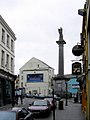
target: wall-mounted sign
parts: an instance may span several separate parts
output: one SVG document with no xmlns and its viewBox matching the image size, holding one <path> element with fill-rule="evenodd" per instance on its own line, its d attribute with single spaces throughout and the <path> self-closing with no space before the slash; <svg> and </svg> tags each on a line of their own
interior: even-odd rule
<svg viewBox="0 0 90 120">
<path fill-rule="evenodd" d="M 43 74 L 27 74 L 27 82 L 43 82 Z"/>
<path fill-rule="evenodd" d="M 76 62 L 72 64 L 72 74 L 75 75 L 80 75 L 81 73 L 81 64 L 82 63 Z"/>
<path fill-rule="evenodd" d="M 0 77 L 6 79 L 13 81 L 14 79 L 14 78 L 8 75 L 0 73 Z"/>
<path fill-rule="evenodd" d="M 84 48 L 80 45 L 75 45 L 72 49 L 72 51 L 73 55 L 78 56 L 82 55 L 84 52 Z"/>
</svg>

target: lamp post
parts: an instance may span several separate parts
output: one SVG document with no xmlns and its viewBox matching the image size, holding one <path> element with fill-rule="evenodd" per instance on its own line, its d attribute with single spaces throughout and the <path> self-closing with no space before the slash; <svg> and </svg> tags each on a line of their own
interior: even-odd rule
<svg viewBox="0 0 90 120">
<path fill-rule="evenodd" d="M 53 120 L 55 120 L 55 113 L 54 102 L 54 87 L 52 92 L 53 94 Z"/>
<path fill-rule="evenodd" d="M 66 104 L 64 105 L 68 106 L 67 101 L 67 96 L 68 98 L 67 93 L 68 93 L 67 86 L 67 81 L 65 81 L 66 87 Z"/>
<path fill-rule="evenodd" d="M 52 80 L 51 86 L 52 90 L 53 102 L 53 120 L 55 120 L 55 113 L 54 100 L 54 88 L 53 81 L 53 77 Z"/>
</svg>

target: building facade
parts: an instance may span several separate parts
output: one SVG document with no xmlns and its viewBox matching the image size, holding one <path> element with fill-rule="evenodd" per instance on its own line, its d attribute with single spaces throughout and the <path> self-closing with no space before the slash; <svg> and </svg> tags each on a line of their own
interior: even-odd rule
<svg viewBox="0 0 90 120">
<path fill-rule="evenodd" d="M 32 58 L 24 65 L 20 68 L 19 81 L 21 89 L 23 87 L 25 87 L 26 93 L 42 95 L 47 95 L 51 93 L 52 92 L 51 85 L 51 80 L 54 75 L 54 70 L 53 68 L 49 66 L 45 63 L 38 59 L 34 57 Z"/>
<path fill-rule="evenodd" d="M 79 15 L 82 16 L 82 32 L 80 33 L 81 39 L 81 45 L 84 50 L 83 54 L 82 55 L 82 64 L 83 68 L 82 72 L 81 77 L 78 78 L 79 84 L 80 82 L 80 87 L 82 91 L 82 109 L 85 114 L 86 118 L 86 120 L 90 120 L 90 0 L 86 0 L 84 6 L 84 8 L 83 9 L 79 9 L 78 12 Z"/>
<path fill-rule="evenodd" d="M 14 98 L 14 82 L 16 78 L 16 76 L 14 75 L 14 71 L 15 63 L 14 65 L 15 53 L 15 42 L 16 38 L 14 33 L 2 17 L 0 14 L 0 106 L 2 106 L 8 104 L 12 102 Z"/>
</svg>

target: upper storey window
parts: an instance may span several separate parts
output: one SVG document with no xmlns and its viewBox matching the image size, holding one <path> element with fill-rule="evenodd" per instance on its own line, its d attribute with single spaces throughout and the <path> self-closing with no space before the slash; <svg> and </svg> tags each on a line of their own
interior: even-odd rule
<svg viewBox="0 0 90 120">
<path fill-rule="evenodd" d="M 7 53 L 6 62 L 6 68 L 9 69 L 9 55 Z"/>
<path fill-rule="evenodd" d="M 10 38 L 8 34 L 7 35 L 7 46 L 9 49 L 9 44 Z"/>
<path fill-rule="evenodd" d="M 5 53 L 2 49 L 1 58 L 1 66 L 4 67 L 5 61 Z"/>
<path fill-rule="evenodd" d="M 11 50 L 14 51 L 14 44 L 12 38 L 11 41 Z"/>
<path fill-rule="evenodd" d="M 13 61 L 14 63 L 13 58 L 11 58 L 11 69 L 12 73 L 14 70 L 14 66 Z"/>
<path fill-rule="evenodd" d="M 5 43 L 5 32 L 3 28 L 2 31 L 2 42 Z"/>
</svg>

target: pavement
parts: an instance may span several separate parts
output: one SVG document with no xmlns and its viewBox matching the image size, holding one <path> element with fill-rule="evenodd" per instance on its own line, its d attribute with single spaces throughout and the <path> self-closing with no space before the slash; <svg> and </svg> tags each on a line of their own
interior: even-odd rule
<svg viewBox="0 0 90 120">
<path fill-rule="evenodd" d="M 60 110 L 59 107 L 59 101 L 57 105 L 58 106 L 56 110 L 55 111 L 55 120 L 85 120 L 85 115 L 82 111 L 82 105 L 79 103 L 74 103 L 73 99 L 68 100 L 67 105 L 66 107 L 65 103 L 66 103 L 65 99 L 63 99 L 63 109 Z M 1 110 L 11 109 L 13 107 L 10 105 L 5 105 L 7 106 L 0 107 L 0 111 Z M 17 106 L 25 106 L 20 104 L 18 105 L 14 105 Z"/>
<path fill-rule="evenodd" d="M 72 100 L 68 100 L 67 105 L 66 107 L 65 103 L 66 105 L 66 101 L 64 99 L 63 102 L 63 107 L 64 105 L 63 110 L 59 110 L 59 108 L 57 108 L 55 115 L 55 120 L 85 120 L 85 115 L 82 111 L 82 105 L 79 103 L 74 103 L 74 101 Z"/>
</svg>

